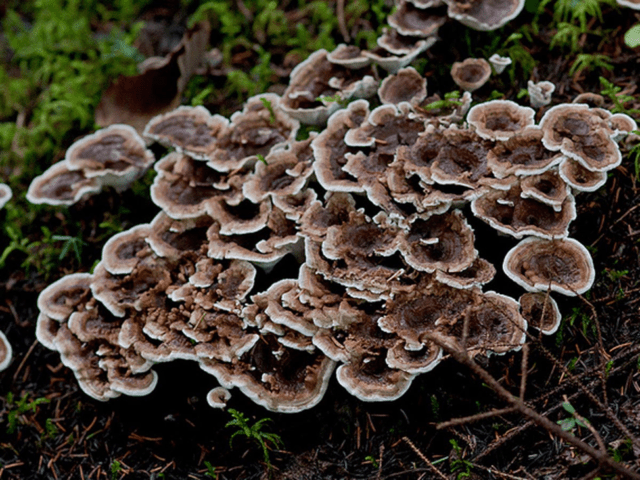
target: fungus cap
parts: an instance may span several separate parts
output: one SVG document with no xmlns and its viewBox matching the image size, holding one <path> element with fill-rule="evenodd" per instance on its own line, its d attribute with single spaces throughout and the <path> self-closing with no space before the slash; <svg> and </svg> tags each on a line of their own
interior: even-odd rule
<svg viewBox="0 0 640 480">
<path fill-rule="evenodd" d="M 496 74 L 501 74 L 506 68 L 508 66 L 512 64 L 512 61 L 510 57 L 504 57 L 497 54 L 493 54 L 489 59 L 489 61 L 493 67 Z"/>
<path fill-rule="evenodd" d="M 476 30 L 483 31 L 489 31 L 498 29 L 519 15 L 525 4 L 525 0 L 475 0 L 471 2 L 463 0 L 443 0 L 448 6 L 448 15 L 469 27 Z"/>
<path fill-rule="evenodd" d="M 587 249 L 579 242 L 570 238 L 555 240 L 547 240 L 531 237 L 523 240 L 509 251 L 505 257 L 503 264 L 503 268 L 508 277 L 528 291 L 545 291 L 549 289 L 570 296 L 583 293 L 590 289 L 595 277 L 595 271 L 591 257 Z"/>
<path fill-rule="evenodd" d="M 480 88 L 487 82 L 491 75 L 491 65 L 485 59 L 479 58 L 468 58 L 463 61 L 454 63 L 451 70 L 451 76 L 456 84 L 465 91 L 472 92 Z"/>
<path fill-rule="evenodd" d="M 84 197 L 100 192 L 103 188 L 100 179 L 96 177 L 92 178 L 88 178 L 83 171 L 71 170 L 66 162 L 62 161 L 53 165 L 41 175 L 34 178 L 28 189 L 26 197 L 28 201 L 34 204 L 64 205 L 68 206 L 76 203 Z"/>
<path fill-rule="evenodd" d="M 9 365 L 12 359 L 12 348 L 9 342 L 4 333 L 0 330 L 0 372 L 6 369 Z"/>
<path fill-rule="evenodd" d="M 382 82 L 377 92 L 382 103 L 387 104 L 393 104 L 397 105 L 401 102 L 407 102 L 414 106 L 422 102 L 427 97 L 427 80 L 423 77 L 412 67 L 400 69 L 396 74 L 386 77 Z"/>
<path fill-rule="evenodd" d="M 534 108 L 540 108 L 547 105 L 551 102 L 552 95 L 556 87 L 552 82 L 546 81 L 542 81 L 535 83 L 529 79 L 528 84 L 528 92 L 531 106 Z"/>
<path fill-rule="evenodd" d="M 142 176 L 155 160 L 153 153 L 147 149 L 144 141 L 132 126 L 121 124 L 115 124 L 82 138 L 69 147 L 65 156 L 65 161 L 69 169 L 82 171 L 87 178 L 99 177 L 101 184 L 123 189 L 127 188 L 133 181 Z"/>
<path fill-rule="evenodd" d="M 12 193 L 11 188 L 7 185 L 6 184 L 0 183 L 0 209 L 2 209 L 7 202 L 12 198 Z"/>
<path fill-rule="evenodd" d="M 605 184 L 607 180 L 607 172 L 594 172 L 587 169 L 579 162 L 565 156 L 559 167 L 559 174 L 564 181 L 576 192 L 592 192 L 597 190 Z"/>
<path fill-rule="evenodd" d="M 562 319 L 562 316 L 555 300 L 549 294 L 542 292 L 530 292 L 522 295 L 519 299 L 522 315 L 527 321 L 529 325 L 539 330 L 546 335 L 550 335 L 555 333 L 559 327 Z"/>
<path fill-rule="evenodd" d="M 398 3 L 398 7 L 394 13 L 387 18 L 389 25 L 397 30 L 400 35 L 418 37 L 432 37 L 437 35 L 438 30 L 446 21 L 446 17 L 433 14 L 432 10 L 416 7 L 414 4 L 401 0 Z"/>
<path fill-rule="evenodd" d="M 209 406 L 213 408 L 217 408 L 222 409 L 226 408 L 228 402 L 231 398 L 231 394 L 227 388 L 221 387 L 216 387 L 208 392 L 206 399 Z"/>
<path fill-rule="evenodd" d="M 477 134 L 484 139 L 504 141 L 521 132 L 526 128 L 535 124 L 535 111 L 530 108 L 521 106 L 509 100 L 493 100 L 472 106 L 467 115 L 467 122 L 474 127 Z"/>
</svg>

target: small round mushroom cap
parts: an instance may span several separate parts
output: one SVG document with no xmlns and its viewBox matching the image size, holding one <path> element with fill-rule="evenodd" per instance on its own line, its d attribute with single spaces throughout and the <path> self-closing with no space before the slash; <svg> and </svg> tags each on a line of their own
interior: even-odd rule
<svg viewBox="0 0 640 480">
<path fill-rule="evenodd" d="M 223 409 L 226 408 L 228 402 L 231 398 L 231 394 L 229 390 L 223 387 L 216 387 L 208 392 L 206 399 L 208 404 L 213 408 Z"/>
<path fill-rule="evenodd" d="M 41 175 L 36 177 L 32 182 L 29 187 L 26 197 L 28 201 L 34 204 L 47 204 L 56 206 L 61 205 L 71 205 L 76 203 L 84 197 L 100 192 L 102 188 L 101 180 L 96 177 L 92 178 L 88 178 L 83 171 L 75 170 L 71 170 L 66 162 L 62 161 L 53 165 Z"/>
<path fill-rule="evenodd" d="M 109 185 L 118 188 L 127 188 L 133 181 L 141 176 L 152 165 L 155 160 L 153 153 L 147 149 L 144 141 L 138 134 L 134 128 L 128 125 L 114 124 L 76 141 L 66 152 L 65 161 L 70 170 L 82 170 L 87 178 L 100 177 L 101 185 Z"/>
<path fill-rule="evenodd" d="M 417 105 L 425 99 L 427 95 L 427 80 L 423 77 L 412 67 L 408 67 L 398 71 L 396 74 L 388 76 L 383 80 L 378 92 L 379 97 L 382 103 L 387 104 L 393 104 L 397 105 L 401 102 L 407 102 L 414 106 Z"/>
<path fill-rule="evenodd" d="M 578 95 L 573 99 L 571 103 L 580 104 L 586 104 L 592 107 L 602 107 L 604 104 L 604 96 L 590 92 L 585 92 Z"/>
<path fill-rule="evenodd" d="M 467 117 L 467 122 L 475 128 L 477 134 L 484 139 L 505 141 L 512 137 L 516 134 L 521 132 L 527 127 L 534 125 L 535 121 L 535 111 L 530 108 L 521 106 L 509 100 L 494 100 L 473 106 L 469 111 Z"/>
<path fill-rule="evenodd" d="M 605 184 L 607 180 L 607 172 L 594 172 L 587 169 L 579 162 L 565 156 L 559 167 L 559 174 L 564 181 L 576 192 L 592 192 L 597 190 Z"/>
<path fill-rule="evenodd" d="M 144 251 L 149 249 L 146 240 L 150 233 L 150 224 L 141 224 L 119 233 L 110 238 L 104 245 L 102 253 L 102 262 L 107 271 L 114 275 L 131 273 L 133 269 L 138 263 L 140 255 L 144 255 Z"/>
<path fill-rule="evenodd" d="M 530 292 L 522 295 L 519 299 L 522 315 L 527 321 L 529 325 L 541 331 L 543 334 L 550 335 L 555 333 L 560 325 L 562 318 L 560 311 L 556 302 L 551 296 L 543 292 Z"/>
<path fill-rule="evenodd" d="M 2 209 L 7 202 L 12 198 L 12 192 L 9 186 L 5 184 L 1 183 L 0 184 L 0 209 Z"/>
<path fill-rule="evenodd" d="M 555 90 L 555 84 L 548 81 L 543 81 L 535 83 L 529 79 L 528 84 L 528 90 L 530 103 L 533 108 L 540 108 L 551 103 L 552 95 Z"/>
<path fill-rule="evenodd" d="M 439 15 L 434 15 L 432 10 L 422 8 L 418 8 L 413 4 L 400 0 L 397 10 L 387 18 L 389 25 L 397 30 L 399 34 L 407 36 L 422 37 L 428 37 L 437 35 L 438 29 L 446 22 L 446 18 Z"/>
<path fill-rule="evenodd" d="M 491 65 L 485 59 L 479 58 L 468 58 L 463 61 L 454 63 L 451 70 L 451 76 L 456 84 L 465 91 L 472 92 L 480 88 L 487 82 L 491 75 Z"/>
<path fill-rule="evenodd" d="M 80 304 L 86 303 L 90 296 L 90 286 L 93 279 L 93 275 L 86 273 L 75 273 L 63 277 L 46 287 L 40 294 L 37 300 L 38 309 L 52 319 L 61 322 L 67 320 Z"/>
<path fill-rule="evenodd" d="M 201 160 L 208 160 L 207 156 L 215 147 L 217 134 L 229 123 L 227 119 L 219 115 L 212 116 L 208 110 L 201 106 L 192 107 L 188 106 L 181 106 L 170 112 L 152 118 L 146 126 L 143 135 L 168 146 L 173 146 L 180 152 Z"/>
<path fill-rule="evenodd" d="M 501 74 L 506 68 L 508 66 L 512 64 L 512 61 L 510 57 L 503 57 L 497 54 L 493 54 L 489 59 L 489 61 L 493 67 L 496 74 Z"/>
<path fill-rule="evenodd" d="M 0 333 L 0 372 L 6 369 L 9 365 L 11 361 L 12 357 L 12 348 L 5 335 L 1 330 Z"/>
<path fill-rule="evenodd" d="M 435 37 L 429 37 L 425 39 L 417 39 L 416 37 L 400 35 L 397 30 L 392 28 L 383 28 L 383 34 L 377 40 L 378 46 L 391 54 L 400 56 L 411 55 L 415 53 L 416 51 L 421 52 L 430 47 L 435 41 Z M 364 55 L 368 57 L 365 51 Z"/>
<path fill-rule="evenodd" d="M 473 29 L 481 31 L 489 31 L 498 29 L 519 15 L 525 4 L 525 0 L 443 0 L 448 6 L 448 16 Z"/>
<path fill-rule="evenodd" d="M 361 50 L 357 46 L 342 44 L 340 44 L 331 52 L 327 54 L 327 60 L 332 63 L 348 68 L 357 69 L 363 68 L 370 64 L 371 60 L 363 54 Z"/>
<path fill-rule="evenodd" d="M 545 291 L 549 289 L 570 296 L 583 293 L 590 289 L 595 277 L 595 271 L 591 257 L 587 249 L 579 242 L 570 238 L 555 240 L 547 240 L 531 237 L 523 240 L 509 251 L 505 257 L 503 264 L 503 268 L 508 277 L 528 291 Z"/>
</svg>

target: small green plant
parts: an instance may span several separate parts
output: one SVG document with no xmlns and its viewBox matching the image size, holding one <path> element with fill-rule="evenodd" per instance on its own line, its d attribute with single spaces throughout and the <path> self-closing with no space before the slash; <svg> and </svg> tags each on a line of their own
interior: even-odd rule
<svg viewBox="0 0 640 480">
<path fill-rule="evenodd" d="M 379 465 L 377 461 L 372 455 L 369 455 L 365 457 L 365 461 L 369 462 L 375 469 L 379 469 Z"/>
<path fill-rule="evenodd" d="M 37 410 L 38 405 L 48 403 L 51 401 L 47 398 L 42 397 L 31 400 L 29 400 L 29 396 L 27 393 L 23 394 L 21 398 L 16 401 L 12 392 L 9 392 L 6 397 L 7 421 L 7 426 L 6 430 L 8 434 L 12 434 L 16 431 L 19 416 L 20 416 L 30 411 L 35 414 Z"/>
<path fill-rule="evenodd" d="M 578 426 L 587 428 L 588 420 L 582 418 L 578 418 L 575 408 L 566 400 L 562 405 L 563 409 L 567 412 L 573 416 L 568 418 L 557 421 L 557 424 L 565 431 L 572 431 Z"/>
<path fill-rule="evenodd" d="M 261 102 L 265 108 L 266 108 L 270 115 L 270 119 L 269 120 L 270 124 L 275 124 L 276 120 L 276 118 L 274 110 L 270 100 L 269 100 L 265 98 L 260 98 Z"/>
<path fill-rule="evenodd" d="M 264 460 L 269 470 L 271 470 L 271 467 L 267 443 L 271 443 L 276 447 L 282 447 L 283 443 L 279 435 L 263 431 L 264 424 L 272 420 L 269 418 L 264 418 L 257 421 L 250 427 L 248 418 L 242 413 L 234 409 L 228 409 L 229 412 L 234 418 L 225 425 L 226 428 L 233 428 L 237 429 L 232 434 L 229 441 L 230 447 L 234 438 L 239 435 L 245 436 L 248 439 L 253 441 L 259 445 L 262 450 Z"/>
<path fill-rule="evenodd" d="M 616 282 L 629 273 L 629 270 L 620 270 L 610 269 L 606 268 L 603 273 L 613 282 Z"/>
<path fill-rule="evenodd" d="M 265 155 L 260 154 L 256 154 L 256 156 L 258 160 L 266 165 L 268 165 L 268 164 L 264 156 Z"/>
<path fill-rule="evenodd" d="M 462 449 L 459 445 L 455 439 L 450 439 L 450 443 L 455 453 L 455 459 L 450 459 L 451 473 L 457 473 L 456 480 L 459 480 L 465 478 L 469 478 L 471 475 L 471 471 L 473 467 L 472 463 L 462 458 Z"/>
<path fill-rule="evenodd" d="M 443 100 L 437 100 L 428 104 L 423 107 L 426 110 L 432 110 L 452 108 L 462 105 L 461 96 L 460 91 L 454 91 L 445 93 Z"/>
<path fill-rule="evenodd" d="M 577 73 L 584 71 L 590 72 L 595 69 L 608 70 L 608 71 L 613 70 L 613 66 L 611 63 L 611 58 L 603 54 L 585 54 L 578 54 L 569 71 L 569 75 L 572 76 Z"/>
<path fill-rule="evenodd" d="M 208 461 L 204 461 L 204 463 L 207 469 L 207 473 L 206 471 L 204 475 L 210 477 L 216 480 L 218 479 L 218 475 L 215 471 L 215 467 Z"/>
<path fill-rule="evenodd" d="M 634 101 L 636 97 L 621 93 L 622 88 L 614 84 L 603 77 L 599 78 L 602 87 L 600 94 L 608 98 L 614 105 L 610 112 L 615 113 L 623 113 L 629 115 L 640 115 L 640 110 L 636 109 L 627 109 L 625 106 L 626 103 Z M 634 131 L 637 135 L 640 131 Z"/>
<path fill-rule="evenodd" d="M 121 463 L 117 460 L 114 460 L 111 464 L 110 468 L 111 474 L 111 480 L 116 480 L 118 476 L 118 474 L 122 471 L 122 467 Z"/>
<path fill-rule="evenodd" d="M 344 99 L 340 94 L 334 94 L 336 95 L 328 96 L 321 96 L 316 98 L 315 100 L 324 104 L 333 103 L 337 103 L 341 106 L 343 107 L 348 105 L 349 104 L 349 100 L 348 99 Z"/>
<path fill-rule="evenodd" d="M 41 435 L 42 438 L 46 437 L 48 439 L 52 439 L 56 437 L 58 435 L 59 431 L 57 427 L 51 418 L 47 418 L 45 422 L 45 429 L 43 433 Z"/>
</svg>

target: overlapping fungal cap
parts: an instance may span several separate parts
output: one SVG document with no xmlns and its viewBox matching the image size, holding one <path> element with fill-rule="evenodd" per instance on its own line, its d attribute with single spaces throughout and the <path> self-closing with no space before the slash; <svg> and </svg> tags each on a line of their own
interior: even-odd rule
<svg viewBox="0 0 640 480">
<path fill-rule="evenodd" d="M 468 58 L 461 62 L 454 62 L 451 71 L 451 76 L 456 84 L 465 91 L 472 92 L 482 87 L 488 80 L 491 75 L 491 65 L 484 59 Z"/>
<path fill-rule="evenodd" d="M 98 177 L 88 178 L 83 171 L 75 170 L 70 170 L 66 162 L 62 161 L 53 165 L 41 175 L 34 178 L 28 189 L 26 197 L 28 201 L 34 204 L 65 205 L 71 205 L 76 203 L 84 197 L 98 193 L 103 189 Z"/>
<path fill-rule="evenodd" d="M 127 125 L 116 124 L 100 130 L 77 141 L 67 150 L 65 160 L 54 165 L 32 181 L 27 193 L 27 199 L 33 204 L 72 205 L 84 197 L 100 192 L 104 186 L 111 186 L 122 192 L 145 173 L 155 160 L 152 152 L 146 148 L 145 143 L 133 128 Z"/>
<path fill-rule="evenodd" d="M 8 185 L 1 183 L 0 184 L 0 209 L 4 207 L 4 206 L 12 197 L 12 193 L 11 189 Z"/>
<path fill-rule="evenodd" d="M 574 192 L 579 192 L 583 191 L 590 192 L 595 191 L 604 185 L 607 179 L 607 172 L 595 172 L 587 169 L 580 163 L 570 158 L 565 158 L 560 164 L 558 169 L 560 177 L 569 185 Z"/>
<path fill-rule="evenodd" d="M 527 290 L 532 291 L 544 291 L 548 289 L 570 296 L 583 293 L 590 289 L 595 277 L 595 272 L 592 259 L 586 248 L 576 240 L 569 238 L 554 240 L 546 240 L 532 237 L 523 240 L 508 252 L 504 260 L 503 267 L 507 276 Z"/>
<path fill-rule="evenodd" d="M 400 35 L 418 37 L 424 37 L 435 36 L 439 28 L 445 23 L 446 19 L 427 8 L 407 2 L 401 0 L 398 4 L 398 7 L 392 15 L 388 17 L 388 22 L 390 26 L 397 30 Z"/>
<path fill-rule="evenodd" d="M 610 170 L 619 165 L 622 159 L 621 152 L 612 137 L 615 135 L 610 122 L 611 113 L 598 109 L 592 109 L 583 104 L 565 104 L 553 107 L 546 112 L 540 123 L 540 127 L 544 133 L 542 141 L 546 148 L 553 151 L 560 151 L 566 156 L 578 161 L 588 170 L 596 172 L 602 172 Z"/>
<path fill-rule="evenodd" d="M 201 106 L 192 107 L 188 106 L 181 106 L 172 111 L 152 118 L 147 124 L 144 131 L 144 136 L 168 146 L 173 146 L 178 152 L 187 154 L 196 159 L 205 160 L 215 147 L 217 134 L 228 124 L 228 119 L 218 115 L 211 115 L 207 109 Z"/>
<path fill-rule="evenodd" d="M 326 50 L 322 49 L 310 55 L 308 59 L 296 66 L 291 73 L 290 83 L 283 95 L 280 105 L 284 112 L 303 123 L 313 125 L 323 125 L 332 113 L 340 108 L 339 100 L 347 100 L 351 98 L 364 98 L 372 96 L 377 88 L 377 83 L 372 75 L 372 71 L 368 68 L 355 70 L 330 61 Z"/>
<path fill-rule="evenodd" d="M 443 0 L 448 6 L 448 15 L 467 26 L 476 30 L 483 31 L 495 30 L 501 27 L 517 16 L 523 10 L 526 0 Z"/>
</svg>

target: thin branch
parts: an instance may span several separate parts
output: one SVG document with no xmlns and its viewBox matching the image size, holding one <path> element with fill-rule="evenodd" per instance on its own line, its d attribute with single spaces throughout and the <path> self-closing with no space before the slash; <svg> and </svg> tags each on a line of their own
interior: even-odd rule
<svg viewBox="0 0 640 480">
<path fill-rule="evenodd" d="M 340 32 L 344 39 L 346 43 L 350 43 L 350 36 L 347 29 L 346 25 L 345 16 L 345 0 L 337 0 L 337 16 Z"/>
<path fill-rule="evenodd" d="M 437 334 L 430 333 L 425 335 L 430 340 L 435 342 L 450 353 L 458 362 L 467 366 L 508 403 L 512 405 L 523 415 L 527 417 L 544 429 L 584 452 L 600 463 L 606 465 L 618 473 L 632 479 L 640 480 L 640 475 L 630 470 L 607 455 L 606 451 L 597 450 L 568 432 L 564 431 L 561 427 L 526 405 L 519 398 L 514 396 L 506 389 L 492 376 L 469 357 L 466 351 L 461 349 L 456 341 Z"/>
<path fill-rule="evenodd" d="M 470 416 L 457 418 L 444 422 L 438 423 L 435 428 L 439 430 L 447 428 L 475 422 L 501 415 L 512 413 L 518 410 L 512 407 L 508 407 L 502 409 L 494 410 L 477 414 Z"/>
<path fill-rule="evenodd" d="M 524 402 L 527 375 L 528 367 L 528 358 L 529 348 L 528 343 L 525 343 L 522 348 L 521 374 L 520 391 L 520 399 Z"/>
<path fill-rule="evenodd" d="M 429 467 L 438 477 L 444 480 L 448 480 L 448 479 L 426 456 L 413 444 L 410 439 L 406 436 L 402 438 L 410 447 Z"/>
</svg>

